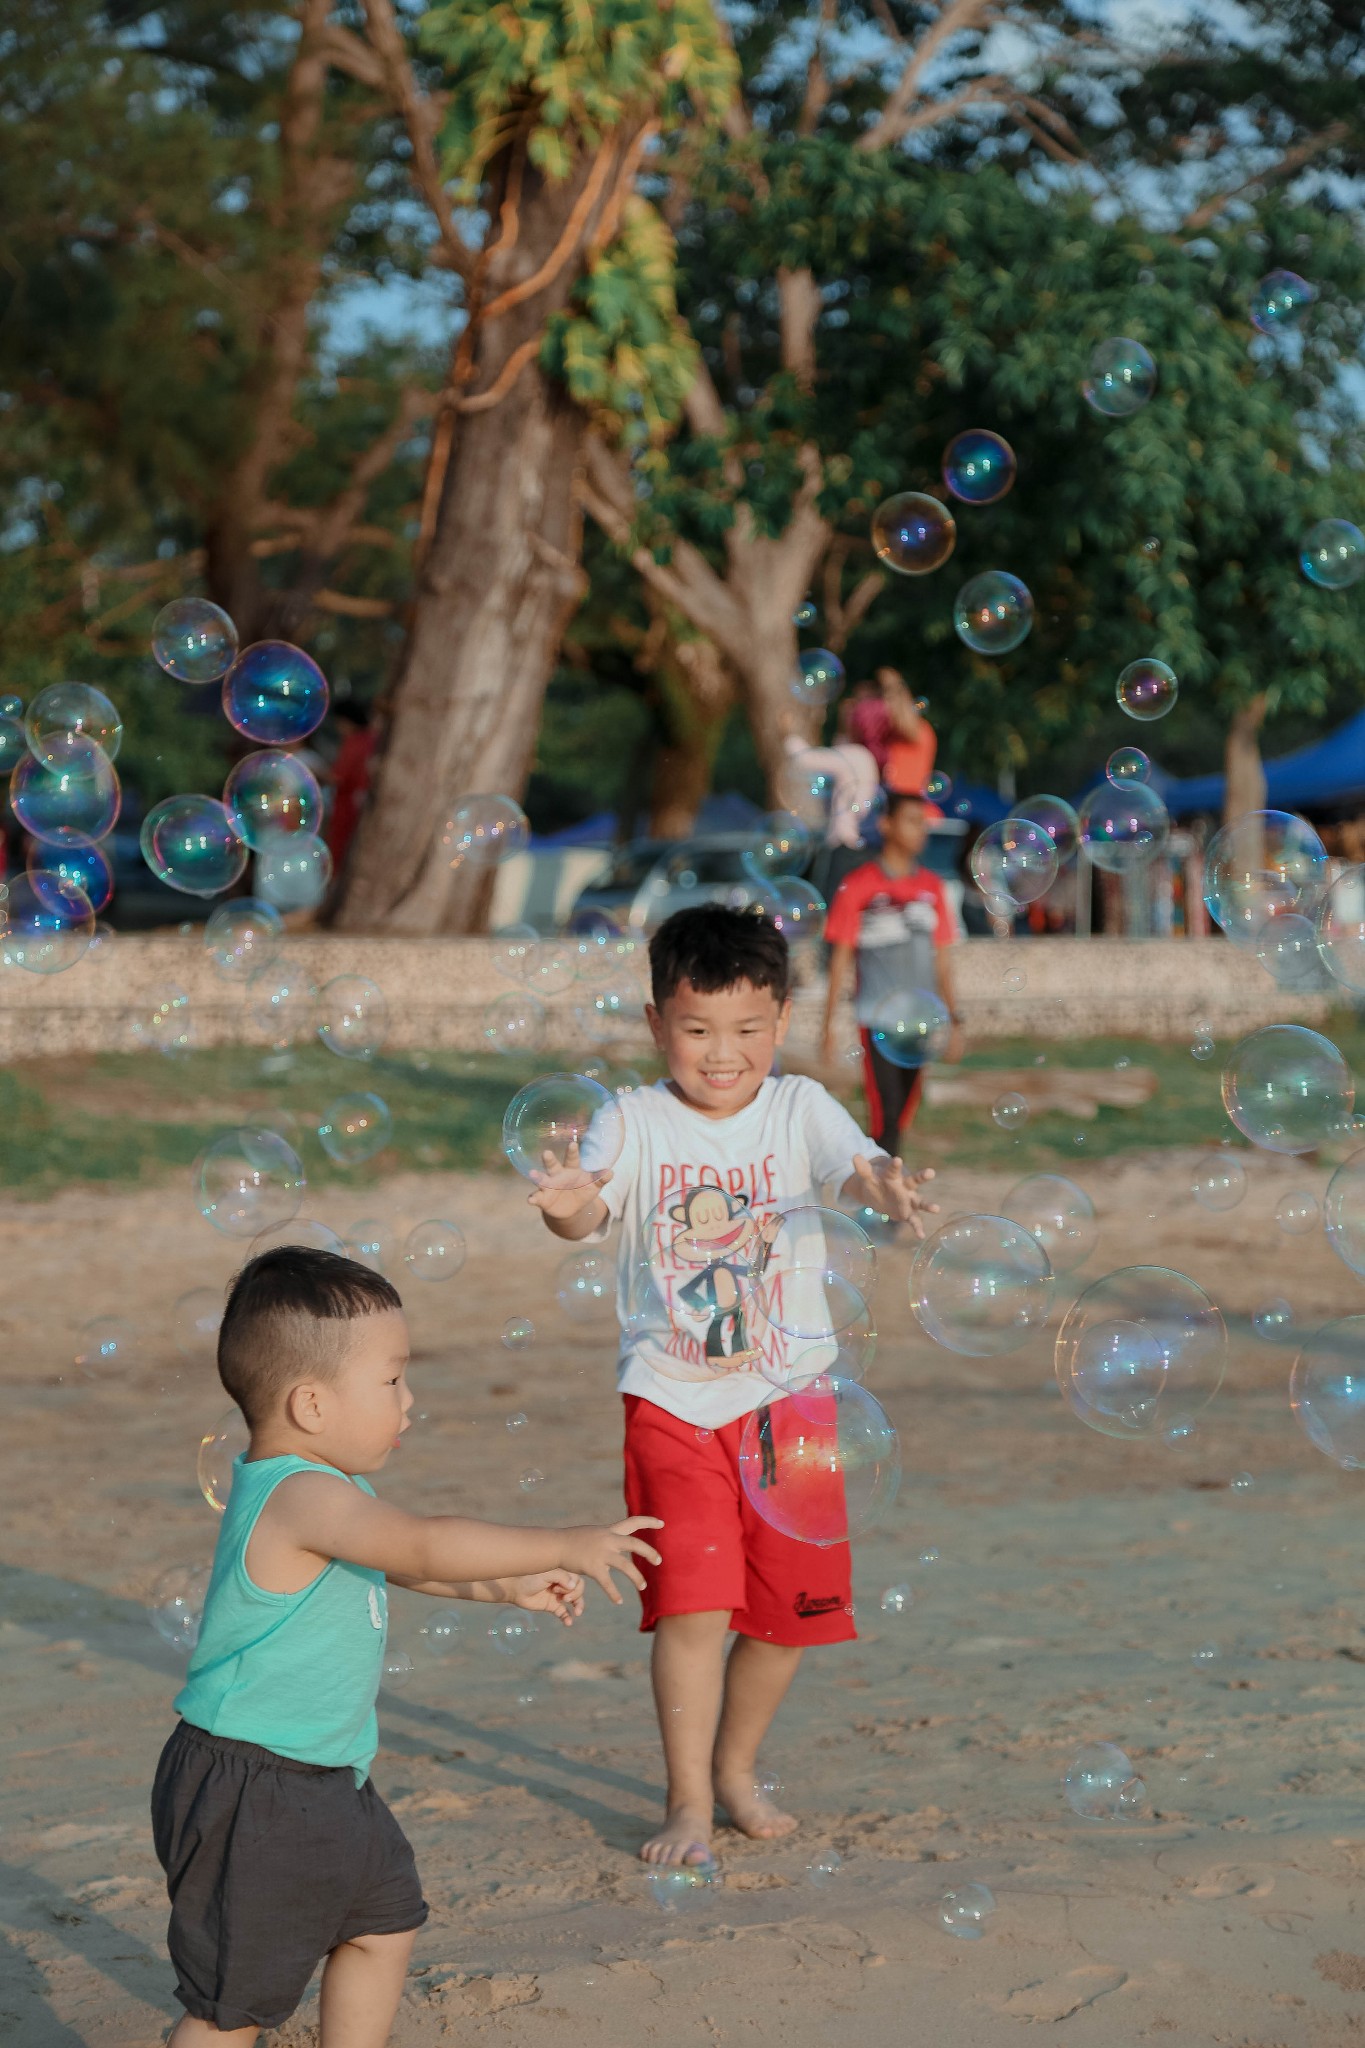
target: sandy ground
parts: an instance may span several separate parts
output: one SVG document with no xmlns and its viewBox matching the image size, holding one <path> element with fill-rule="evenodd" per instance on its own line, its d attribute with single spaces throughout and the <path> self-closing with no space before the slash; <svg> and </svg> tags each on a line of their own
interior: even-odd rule
<svg viewBox="0 0 1365 2048">
<path fill-rule="evenodd" d="M 573 1635 L 544 1626 L 518 1658 L 497 1652 L 475 1607 L 448 1659 L 427 1657 L 412 1595 L 394 1613 L 414 1675 L 382 1696 L 378 1782 L 414 1839 L 431 1907 L 394 2038 L 401 2046 L 643 2043 L 965 2048 L 1014 2041 L 1032 2023 L 1081 2048 L 1168 2040 L 1233 2048 L 1340 2048 L 1365 2041 L 1365 1929 L 1357 1922 L 1365 1808 L 1358 1487 L 1302 1439 L 1285 1405 L 1290 1352 L 1257 1341 L 1246 1320 L 1266 1296 L 1284 1294 L 1303 1325 L 1360 1307 L 1360 1287 L 1319 1238 L 1286 1239 L 1273 1222 L 1278 1194 L 1326 1175 L 1257 1157 L 1241 1207 L 1212 1217 L 1189 1200 L 1187 1163 L 1168 1155 L 1085 1169 L 1104 1227 L 1086 1276 L 1138 1260 L 1171 1263 L 1202 1281 L 1229 1316 L 1233 1358 L 1224 1394 L 1183 1451 L 1118 1444 L 1087 1433 L 1051 1388 L 1049 1339 L 998 1362 L 956 1358 L 917 1336 L 905 1305 L 905 1257 L 884 1255 L 877 1304 L 883 1339 L 869 1380 L 900 1428 L 906 1471 L 897 1508 L 857 1549 L 858 1645 L 811 1654 L 766 1755 L 803 1825 L 777 1847 L 720 1837 L 724 1882 L 681 1911 L 660 1910 L 634 1856 L 659 1802 L 660 1772 L 637 1616 L 598 1599 Z M 145 1797 L 182 1663 L 152 1632 L 142 1602 L 166 1566 L 209 1558 L 217 1523 L 194 1486 L 195 1444 L 225 1406 L 208 1361 L 182 1362 L 169 1341 L 171 1304 L 189 1287 L 222 1283 L 234 1261 L 178 1188 L 0 1207 L 4 1352 L 0 2038 L 8 2048 L 131 2048 L 160 2041 L 174 2011 Z M 608 1331 L 569 1324 L 553 1299 L 557 1247 L 531 1227 L 515 1185 L 429 1176 L 329 1200 L 327 1217 L 454 1215 L 469 1232 L 470 1263 L 448 1287 L 409 1288 L 420 1356 L 413 1373 L 423 1420 L 381 1484 L 399 1500 L 507 1519 L 581 1520 L 619 1513 L 619 1421 Z M 1133 1823 L 1081 1822 L 1066 1809 L 1059 1780 L 1079 1743 L 1117 1740 L 1151 1787 L 1152 1816 Z M 133 1317 L 142 1358 L 111 1385 L 73 1377 L 74 1330 L 90 1315 Z M 935 1918 L 944 1887 L 969 1878 L 989 1884 L 999 1905 L 979 1943 L 948 1939 Z M 945 1176 L 945 1208 L 988 1208 L 1014 1175 Z M 537 1343 L 513 1357 L 497 1341 L 508 1315 L 533 1316 Z M 881 1612 L 882 1589 L 908 1579 L 915 1603 L 903 1617 Z M 314 2038 L 308 2008 L 276 2039 L 298 2048 Z"/>
</svg>

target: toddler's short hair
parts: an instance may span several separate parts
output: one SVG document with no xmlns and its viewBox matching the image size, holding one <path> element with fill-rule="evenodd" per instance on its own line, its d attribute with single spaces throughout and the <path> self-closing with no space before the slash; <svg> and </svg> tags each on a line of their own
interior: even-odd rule
<svg viewBox="0 0 1365 2048">
<path fill-rule="evenodd" d="M 334 1378 L 344 1353 L 341 1331 L 328 1327 L 403 1306 L 400 1295 L 387 1279 L 354 1260 L 302 1246 L 285 1245 L 268 1250 L 245 1264 L 232 1283 L 219 1331 L 217 1356 L 220 1380 L 251 1427 L 263 1421 L 296 1383 L 310 1376 Z"/>
<path fill-rule="evenodd" d="M 787 940 L 772 922 L 755 909 L 736 910 L 720 904 L 703 904 L 678 910 L 661 924 L 649 945 L 653 1001 L 657 1008 L 686 980 L 700 993 L 716 993 L 746 981 L 756 988 L 771 990 L 780 1005 L 790 993 L 790 962 Z"/>
</svg>

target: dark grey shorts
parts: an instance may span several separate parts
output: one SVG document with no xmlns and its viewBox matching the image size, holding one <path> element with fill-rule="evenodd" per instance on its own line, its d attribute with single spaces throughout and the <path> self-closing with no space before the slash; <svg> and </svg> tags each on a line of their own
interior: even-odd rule
<svg viewBox="0 0 1365 2048">
<path fill-rule="evenodd" d="M 177 1996 L 188 2013 L 223 2030 L 280 2025 L 299 2004 L 318 1962 L 339 1944 L 362 1935 L 414 1930 L 428 1918 L 411 1847 L 371 1782 L 357 1789 L 353 1771 L 293 1762 L 256 1745 L 214 1736 L 182 1720 L 163 1748 L 151 1796 L 155 1849 L 166 1875 L 171 1906 L 168 1946 L 177 1975 Z"/>
</svg>

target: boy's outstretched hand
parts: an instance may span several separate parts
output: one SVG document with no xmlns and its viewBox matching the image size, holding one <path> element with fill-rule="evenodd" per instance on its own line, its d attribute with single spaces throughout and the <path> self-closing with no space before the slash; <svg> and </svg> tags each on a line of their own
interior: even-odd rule
<svg viewBox="0 0 1365 2048">
<path fill-rule="evenodd" d="M 665 1525 L 655 1517 L 637 1516 L 628 1518 L 610 1527 L 580 1527 L 565 1531 L 564 1555 L 572 1570 L 596 1581 L 615 1604 L 622 1604 L 622 1596 L 615 1586 L 611 1573 L 618 1570 L 639 1590 L 643 1590 L 645 1581 L 635 1562 L 636 1556 L 656 1565 L 662 1561 L 658 1552 L 634 1532 L 644 1529 L 659 1529 Z"/>
<path fill-rule="evenodd" d="M 935 1177 L 933 1168 L 924 1168 L 907 1175 L 900 1159 L 883 1155 L 873 1161 L 862 1155 L 855 1155 L 852 1163 L 854 1171 L 845 1191 L 855 1194 L 871 1208 L 895 1221 L 908 1222 L 917 1238 L 923 1239 L 925 1232 L 922 1215 L 938 1213 L 938 1205 L 920 1194 L 920 1188 Z"/>
<path fill-rule="evenodd" d="M 536 1190 L 528 1200 L 548 1218 L 564 1221 L 576 1217 L 596 1199 L 601 1188 L 612 1177 L 610 1168 L 591 1172 L 581 1166 L 577 1139 L 569 1141 L 562 1166 L 551 1150 L 542 1154 L 542 1169 L 530 1174 Z"/>
<path fill-rule="evenodd" d="M 507 1602 L 519 1608 L 554 1614 L 568 1626 L 583 1612 L 583 1582 L 578 1573 L 559 1568 L 527 1575 L 504 1582 Z"/>
</svg>

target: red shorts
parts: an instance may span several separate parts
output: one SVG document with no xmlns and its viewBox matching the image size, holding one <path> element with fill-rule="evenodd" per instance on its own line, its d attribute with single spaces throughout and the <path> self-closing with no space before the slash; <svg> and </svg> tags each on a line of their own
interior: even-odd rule
<svg viewBox="0 0 1365 2048">
<path fill-rule="evenodd" d="M 656 1568 L 644 1563 L 641 1630 L 651 1632 L 660 1616 L 729 1610 L 735 1632 L 788 1647 L 855 1639 L 849 1546 L 845 1541 L 820 1547 L 778 1532 L 759 1515 L 745 1495 L 739 1476 L 738 1453 L 747 1415 L 700 1436 L 696 1427 L 644 1398 L 626 1394 L 625 1401 L 625 1496 L 629 1515 L 656 1515 L 666 1526 L 650 1535 L 664 1562 Z"/>
</svg>

